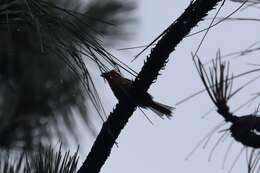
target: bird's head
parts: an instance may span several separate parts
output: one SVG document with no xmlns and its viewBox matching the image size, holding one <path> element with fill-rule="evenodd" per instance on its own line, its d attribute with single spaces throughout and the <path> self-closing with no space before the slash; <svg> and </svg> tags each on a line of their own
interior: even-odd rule
<svg viewBox="0 0 260 173">
<path fill-rule="evenodd" d="M 118 72 L 115 70 L 111 70 L 111 71 L 103 73 L 100 75 L 103 77 L 107 80 L 109 81 L 115 79 L 121 78 L 122 77 L 119 72 Z"/>
</svg>

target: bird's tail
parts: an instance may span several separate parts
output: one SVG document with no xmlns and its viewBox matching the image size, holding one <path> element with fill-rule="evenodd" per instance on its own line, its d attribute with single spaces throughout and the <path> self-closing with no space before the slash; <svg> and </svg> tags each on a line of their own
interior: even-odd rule
<svg viewBox="0 0 260 173">
<path fill-rule="evenodd" d="M 174 112 L 172 112 L 175 108 L 170 106 L 159 103 L 155 101 L 153 101 L 149 106 L 150 109 L 160 117 L 163 118 L 164 115 L 168 118 L 172 117 L 172 113 Z"/>
</svg>

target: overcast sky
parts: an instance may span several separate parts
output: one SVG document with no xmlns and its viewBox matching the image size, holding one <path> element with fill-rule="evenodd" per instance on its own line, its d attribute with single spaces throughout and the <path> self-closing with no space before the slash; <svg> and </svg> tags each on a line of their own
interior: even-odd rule
<svg viewBox="0 0 260 173">
<path fill-rule="evenodd" d="M 203 94 L 189 101 L 177 106 L 174 116 L 171 120 L 157 118 L 151 111 L 145 111 L 155 124 L 151 125 L 141 113 L 138 109 L 134 114 L 125 128 L 120 135 L 118 140 L 119 148 L 115 147 L 113 149 L 111 155 L 102 169 L 101 173 L 117 173 L 121 172 L 128 173 L 160 173 L 181 172 L 185 173 L 196 172 L 209 172 L 213 173 L 228 172 L 231 166 L 242 147 L 240 144 L 234 144 L 230 153 L 226 161 L 225 168 L 221 169 L 225 153 L 231 140 L 230 136 L 220 143 L 212 154 L 212 160 L 208 162 L 209 156 L 216 142 L 223 133 L 220 132 L 213 136 L 204 150 L 202 146 L 190 157 L 188 161 L 184 160 L 202 138 L 223 119 L 217 113 L 211 113 L 204 120 L 201 116 L 213 106 L 206 95 Z M 169 62 L 156 83 L 154 83 L 149 91 L 155 99 L 166 104 L 174 106 L 179 101 L 189 95 L 203 88 L 200 80 L 192 62 L 190 52 L 196 50 L 202 35 L 198 35 L 183 40 L 176 50 L 171 54 Z M 142 45 L 151 41 L 158 35 L 180 15 L 189 4 L 189 0 L 162 0 L 158 1 L 150 0 L 138 0 L 138 8 L 136 12 L 139 22 L 136 27 L 136 35 L 129 41 L 123 43 L 117 48 Z M 198 54 L 204 62 L 214 57 L 219 48 L 223 54 L 244 49 L 259 40 L 259 36 L 260 22 L 240 22 L 225 22 L 211 29 Z M 149 54 L 149 50 L 142 55 L 137 61 L 130 63 L 132 57 L 141 50 L 135 49 L 136 50 L 120 51 L 113 50 L 113 53 L 137 71 L 139 71 L 145 57 Z M 102 95 L 106 110 L 110 113 L 116 101 L 108 86 L 102 82 L 104 89 Z M 251 59 L 247 58 L 232 60 L 231 68 L 235 74 L 246 70 Z M 227 1 L 219 16 L 222 17 L 234 11 L 240 4 Z M 257 17 L 260 13 L 260 9 L 248 8 L 234 16 L 247 17 Z M 246 172 L 245 151 L 239 159 L 232 172 Z M 195 30 L 201 29 L 206 26 L 211 21 L 207 20 L 201 24 Z M 92 144 L 90 142 L 88 146 L 84 146 L 84 153 L 88 152 Z M 250 107 L 243 112 L 248 113 L 252 112 L 255 107 Z M 242 101 L 234 100 L 232 109 Z M 257 53 L 247 57 L 257 57 Z M 212 17 L 216 11 L 211 12 Z M 254 58 L 254 63 L 257 63 Z"/>
</svg>

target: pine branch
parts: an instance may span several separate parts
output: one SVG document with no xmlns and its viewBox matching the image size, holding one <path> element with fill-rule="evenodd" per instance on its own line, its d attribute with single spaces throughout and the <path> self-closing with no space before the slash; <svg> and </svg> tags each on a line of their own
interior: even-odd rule
<svg viewBox="0 0 260 173">
<path fill-rule="evenodd" d="M 103 125 L 101 130 L 94 144 L 93 145 L 91 150 L 87 158 L 83 164 L 83 166 L 79 169 L 78 173 L 93 172 L 99 172 L 101 168 L 110 154 L 112 148 L 115 143 L 116 138 L 118 137 L 122 129 L 123 129 L 131 115 L 132 115 L 135 109 L 136 105 L 132 105 L 128 103 L 124 102 L 126 103 L 120 103 L 116 105 L 116 107 L 107 120 Z"/>
<path fill-rule="evenodd" d="M 186 35 L 190 32 L 192 28 L 196 26 L 198 22 L 202 20 L 208 13 L 211 10 L 215 7 L 220 0 L 198 0 L 192 2 L 181 16 L 163 33 L 163 37 L 159 40 L 155 48 L 151 52 L 150 56 L 148 56 L 147 61 L 144 65 L 134 82 L 132 93 L 140 97 L 140 94 L 145 93 L 149 88 L 152 83 L 156 80 L 160 70 L 164 67 L 168 59 L 169 55 Z M 115 142 L 115 140 L 119 135 L 122 130 L 133 113 L 136 107 L 133 103 L 131 103 L 127 102 L 120 102 L 116 106 L 115 110 L 111 113 L 107 120 L 104 124 L 94 144 L 93 145 L 91 150 L 83 164 L 77 173 L 98 173 L 108 157 Z"/>
</svg>

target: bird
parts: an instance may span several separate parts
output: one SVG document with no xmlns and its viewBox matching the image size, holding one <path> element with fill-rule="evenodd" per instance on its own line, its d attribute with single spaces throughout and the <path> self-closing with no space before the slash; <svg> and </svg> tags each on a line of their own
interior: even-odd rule
<svg viewBox="0 0 260 173">
<path fill-rule="evenodd" d="M 122 101 L 128 101 L 133 102 L 137 105 L 142 108 L 148 108 L 150 109 L 160 117 L 164 118 L 165 115 L 167 118 L 171 118 L 173 112 L 172 112 L 175 108 L 158 102 L 154 101 L 152 96 L 147 92 L 146 92 L 141 96 L 137 98 L 134 98 L 133 94 L 131 94 L 131 90 L 133 83 L 133 81 L 129 79 L 123 77 L 119 72 L 115 70 L 110 70 L 112 71 L 105 72 L 100 75 L 108 82 L 108 83 L 112 91 L 119 102 Z"/>
</svg>

